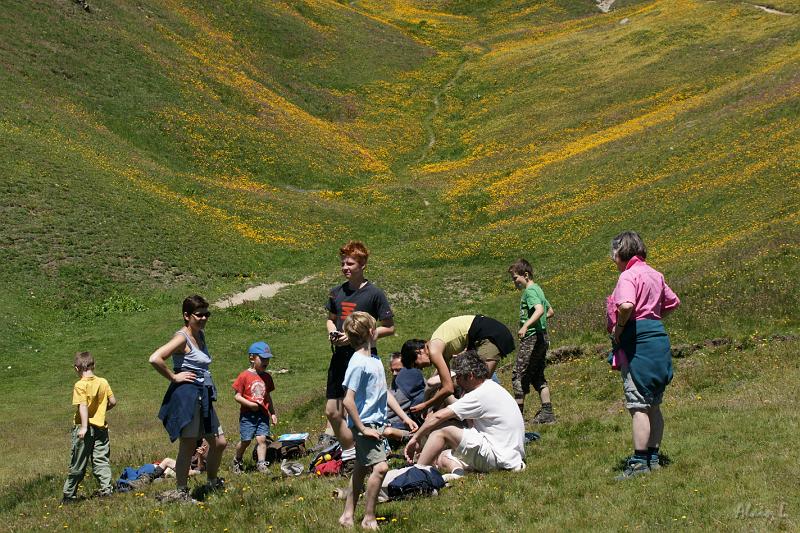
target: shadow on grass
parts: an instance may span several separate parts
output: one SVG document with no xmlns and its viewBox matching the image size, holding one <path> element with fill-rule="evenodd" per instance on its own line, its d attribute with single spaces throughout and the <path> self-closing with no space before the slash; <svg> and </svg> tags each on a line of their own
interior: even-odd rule
<svg viewBox="0 0 800 533">
<path fill-rule="evenodd" d="M 0 512 L 7 512 L 12 510 L 19 504 L 34 500 L 40 500 L 54 497 L 53 496 L 54 487 L 60 487 L 59 480 L 53 475 L 41 475 L 31 480 L 15 484 L 11 484 L 4 488 L 0 494 Z"/>
<path fill-rule="evenodd" d="M 290 414 L 292 420 L 305 420 L 310 418 L 314 415 L 318 413 L 320 414 L 324 412 L 325 400 L 324 394 L 318 394 L 311 396 L 309 395 L 301 396 L 294 400 L 286 403 L 284 410 Z"/>
</svg>

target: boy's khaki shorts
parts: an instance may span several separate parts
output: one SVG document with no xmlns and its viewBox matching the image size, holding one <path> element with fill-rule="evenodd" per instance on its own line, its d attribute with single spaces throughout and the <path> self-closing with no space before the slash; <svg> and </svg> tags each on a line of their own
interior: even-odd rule
<svg viewBox="0 0 800 533">
<path fill-rule="evenodd" d="M 365 436 L 359 431 L 354 430 L 354 436 L 356 451 L 356 460 L 358 464 L 367 467 L 383 462 L 387 461 L 390 450 L 387 440 L 383 436 L 384 426 L 375 428 L 382 437 L 378 439 Z"/>
</svg>

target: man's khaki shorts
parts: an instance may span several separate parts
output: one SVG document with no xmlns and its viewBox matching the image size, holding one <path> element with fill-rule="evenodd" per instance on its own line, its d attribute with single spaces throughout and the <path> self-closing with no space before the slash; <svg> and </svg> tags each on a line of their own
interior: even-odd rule
<svg viewBox="0 0 800 533">
<path fill-rule="evenodd" d="M 473 428 L 467 428 L 463 430 L 461 441 L 455 450 L 447 450 L 445 454 L 449 453 L 449 458 L 454 459 L 462 464 L 465 469 L 481 472 L 487 472 L 498 469 L 496 456 L 493 449 L 487 439 L 479 432 Z"/>
</svg>

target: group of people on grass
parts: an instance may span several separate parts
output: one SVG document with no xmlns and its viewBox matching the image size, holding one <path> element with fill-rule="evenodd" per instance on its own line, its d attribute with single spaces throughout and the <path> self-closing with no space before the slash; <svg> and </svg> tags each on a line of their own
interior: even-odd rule
<svg viewBox="0 0 800 533">
<path fill-rule="evenodd" d="M 362 242 L 352 240 L 339 250 L 344 282 L 329 292 L 326 327 L 332 351 L 327 378 L 325 413 L 331 430 L 341 447 L 344 470 L 353 474 L 340 524 L 350 527 L 367 472 L 365 528 L 377 528 L 374 510 L 390 451 L 385 436 L 405 441 L 404 457 L 421 468 L 437 467 L 455 478 L 467 471 L 520 470 L 525 468 L 524 400 L 531 386 L 540 394 L 541 406 L 531 423 L 555 423 L 544 367 L 548 345 L 547 323 L 554 311 L 534 277 L 530 263 L 520 258 L 507 269 L 516 287 L 523 291 L 519 310 L 519 347 L 512 375 L 513 397 L 492 378 L 500 360 L 515 350 L 514 336 L 503 323 L 480 314 L 448 318 L 426 339 L 409 339 L 391 359 L 392 385 L 387 387 L 384 365 L 375 346 L 380 338 L 395 334 L 394 314 L 384 292 L 364 277 L 369 252 Z M 664 422 L 659 408 L 665 387 L 672 379 L 671 350 L 661 319 L 681 303 L 659 272 L 646 264 L 646 247 L 637 232 L 625 231 L 611 241 L 611 257 L 621 274 L 607 302 L 608 329 L 613 346 L 608 361 L 621 372 L 626 406 L 631 413 L 634 449 L 620 477 L 630 477 L 657 469 Z M 200 438 L 207 441 L 205 494 L 223 487 L 218 468 L 227 443 L 214 408 L 217 392 L 209 367 L 211 360 L 203 332 L 210 314 L 208 302 L 196 294 L 183 300 L 183 328 L 150 356 L 150 364 L 170 382 L 159 415 L 171 439 L 180 441 L 174 466 L 177 488 L 164 496 L 166 500 L 191 501 L 188 484 L 191 459 Z M 73 500 L 90 459 L 103 494 L 111 492 L 106 412 L 117 403 L 106 380 L 93 375 L 94 362 L 88 352 L 76 355 L 75 369 L 81 377 L 73 390 L 73 404 L 77 406 L 70 473 L 64 488 L 64 499 Z M 244 449 L 255 439 L 258 470 L 265 469 L 266 440 L 278 417 L 271 396 L 275 386 L 266 370 L 273 353 L 265 342 L 256 342 L 249 348 L 250 366 L 234 381 L 235 399 L 240 405 L 240 436 L 231 470 L 241 472 Z M 419 370 L 431 366 L 436 370 L 427 382 Z"/>
</svg>

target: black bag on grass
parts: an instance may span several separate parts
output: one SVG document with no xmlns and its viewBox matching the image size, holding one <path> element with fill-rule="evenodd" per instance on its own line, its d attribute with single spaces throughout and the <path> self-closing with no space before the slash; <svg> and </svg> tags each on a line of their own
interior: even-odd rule
<svg viewBox="0 0 800 533">
<path fill-rule="evenodd" d="M 266 460 L 268 464 L 273 464 L 281 461 L 284 459 L 295 459 L 303 457 L 307 454 L 304 441 L 267 441 Z M 254 463 L 257 461 L 257 455 L 256 448 L 254 445 L 252 455 Z"/>
<path fill-rule="evenodd" d="M 295 459 L 303 457 L 307 454 L 304 441 L 275 441 L 268 445 L 266 459 L 270 464 L 281 461 L 284 459 Z"/>
</svg>

